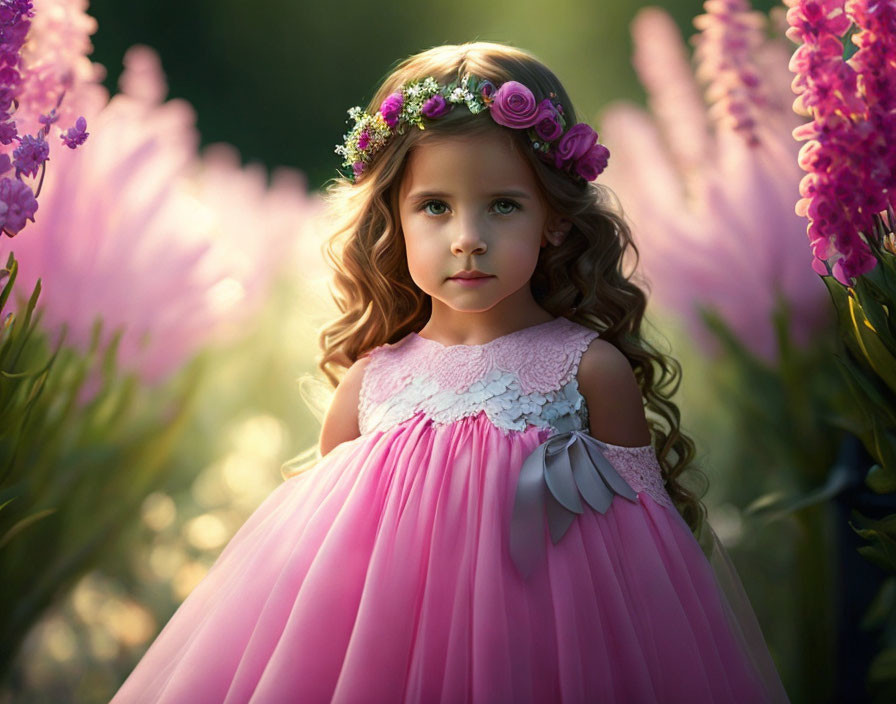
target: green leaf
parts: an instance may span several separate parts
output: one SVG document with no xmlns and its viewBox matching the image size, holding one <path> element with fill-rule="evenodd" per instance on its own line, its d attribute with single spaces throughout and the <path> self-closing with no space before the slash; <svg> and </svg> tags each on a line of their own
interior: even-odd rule
<svg viewBox="0 0 896 704">
<path fill-rule="evenodd" d="M 871 377 L 869 373 L 858 367 L 851 360 L 845 359 L 839 355 L 834 355 L 836 361 L 850 387 L 853 391 L 856 401 L 862 408 L 868 417 L 873 417 L 878 414 L 882 415 L 888 426 L 896 425 L 896 412 L 888 396 L 884 394 L 883 386 L 877 377 Z"/>
<path fill-rule="evenodd" d="M 859 436 L 867 429 L 857 422 L 855 413 L 851 416 L 843 415 L 842 413 L 833 411 L 820 411 L 819 417 L 823 423 L 832 427 L 841 429 L 854 435 Z"/>
<path fill-rule="evenodd" d="M 890 488 L 878 489 L 877 486 L 893 486 L 896 482 L 896 434 L 887 428 L 883 424 L 876 416 L 872 416 L 872 428 L 874 451 L 874 455 L 882 467 L 875 478 L 876 484 L 871 484 L 871 471 L 865 480 L 871 488 L 879 493 L 894 491 L 896 488 Z"/>
<path fill-rule="evenodd" d="M 0 311 L 2 311 L 5 307 L 14 285 L 18 271 L 18 265 L 11 251 L 5 268 L 9 271 L 9 276 L 0 294 Z"/>
<path fill-rule="evenodd" d="M 896 336 L 893 329 L 893 318 L 890 313 L 896 300 L 890 297 L 873 282 L 860 276 L 854 289 L 856 297 L 868 322 L 877 333 L 883 343 L 892 353 L 896 353 Z"/>
<path fill-rule="evenodd" d="M 874 285 L 875 289 L 880 292 L 885 300 L 892 301 L 896 301 L 896 272 L 894 272 L 892 265 L 893 256 L 887 253 L 888 257 L 883 257 L 873 269 L 865 273 L 856 280 L 859 282 L 865 280 Z"/>
<path fill-rule="evenodd" d="M 858 535 L 872 544 L 858 548 L 858 552 L 866 558 L 883 568 L 891 572 L 896 572 L 896 514 L 891 514 L 879 520 L 871 520 L 854 511 L 854 516 L 867 527 L 857 528 L 850 520 L 849 525 Z"/>
<path fill-rule="evenodd" d="M 862 536 L 872 538 L 876 541 L 876 545 L 863 546 L 858 548 L 858 552 L 865 558 L 889 572 L 896 572 L 896 542 L 889 538 L 873 532 L 870 536 Z"/>
<path fill-rule="evenodd" d="M 863 630 L 870 630 L 881 627 L 884 625 L 896 606 L 896 577 L 889 577 L 882 582 L 881 586 L 865 614 L 863 615 L 860 625 Z"/>
<path fill-rule="evenodd" d="M 754 516 L 763 520 L 766 525 L 786 517 L 795 512 L 827 501 L 837 495 L 852 482 L 852 473 L 847 465 L 834 465 L 829 472 L 827 479 L 823 485 L 805 494 L 789 495 L 766 495 L 752 502 L 743 512 L 745 516 Z"/>
<path fill-rule="evenodd" d="M 0 511 L 1 511 L 10 503 L 18 497 L 16 497 L 15 496 L 8 499 L 1 504 L 0 505 Z"/>
<path fill-rule="evenodd" d="M 0 540 L 0 549 L 4 548 L 14 536 L 28 526 L 45 517 L 54 513 L 58 509 L 52 508 L 48 508 L 34 513 L 20 520 L 10 527 Z"/>
<path fill-rule="evenodd" d="M 876 329 L 868 320 L 864 311 L 854 297 L 850 296 L 849 301 L 849 309 L 857 342 L 860 346 L 864 356 L 872 368 L 883 380 L 892 391 L 896 392 L 896 359 L 879 336 Z"/>
<path fill-rule="evenodd" d="M 868 472 L 865 481 L 869 488 L 879 494 L 896 492 L 896 472 L 890 466 L 886 467 L 880 464 L 874 464 Z"/>
<path fill-rule="evenodd" d="M 869 667 L 867 676 L 869 683 L 877 687 L 886 684 L 890 684 L 892 690 L 892 685 L 896 677 L 896 648 L 885 648 L 878 653 L 873 659 Z M 890 696 L 889 689 L 887 696 Z M 891 697 L 888 701 L 892 701 Z"/>
</svg>

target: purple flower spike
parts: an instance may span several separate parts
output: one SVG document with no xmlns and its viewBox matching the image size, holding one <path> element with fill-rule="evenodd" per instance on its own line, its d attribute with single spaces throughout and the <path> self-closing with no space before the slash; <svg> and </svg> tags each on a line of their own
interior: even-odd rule
<svg viewBox="0 0 896 704">
<path fill-rule="evenodd" d="M 47 128 L 58 120 L 58 115 L 55 107 L 51 112 L 47 114 L 43 114 L 39 116 L 39 122 Z"/>
<path fill-rule="evenodd" d="M 20 145 L 13 151 L 13 163 L 17 170 L 17 174 L 21 173 L 31 176 L 36 175 L 41 166 L 49 158 L 49 144 L 44 140 L 43 136 L 39 134 L 36 138 L 30 135 L 20 138 Z"/>
<path fill-rule="evenodd" d="M 76 120 L 75 126 L 70 128 L 60 136 L 63 141 L 69 148 L 74 149 L 85 142 L 89 134 L 86 130 L 86 119 L 82 116 Z"/>
<path fill-rule="evenodd" d="M 0 144 L 10 144 L 17 136 L 17 129 L 14 121 L 9 121 L 7 122 L 0 123 Z"/>
<path fill-rule="evenodd" d="M 27 218 L 34 222 L 34 214 L 38 208 L 38 204 L 33 192 L 29 186 L 19 179 L 6 177 L 0 180 L 0 228 L 16 235 L 25 225 Z"/>
<path fill-rule="evenodd" d="M 807 233 L 815 259 L 811 263 L 817 273 L 828 267 L 837 281 L 850 286 L 850 279 L 870 271 L 877 264 L 864 237 L 873 236 L 876 218 L 892 201 L 896 152 L 888 137 L 895 124 L 893 90 L 896 86 L 890 57 L 896 49 L 892 31 L 896 20 L 892 2 L 873 2 L 869 0 L 786 0 L 788 28 L 786 36 L 800 45 L 791 57 L 790 68 L 796 75 L 791 86 L 797 95 L 793 108 L 796 113 L 810 116 L 812 120 L 792 130 L 795 140 L 808 140 L 799 152 L 798 165 L 807 172 L 800 184 L 801 199 L 796 204 L 795 213 L 809 218 Z M 854 20 L 859 30 L 851 38 L 859 50 L 845 62 L 841 38 Z"/>
<path fill-rule="evenodd" d="M 697 65 L 696 76 L 707 85 L 706 98 L 712 105 L 708 115 L 722 127 L 740 134 L 749 146 L 754 147 L 760 144 L 757 128 L 759 115 L 768 108 L 766 92 L 754 55 L 763 42 L 766 19 L 761 13 L 753 10 L 749 0 L 713 0 L 705 3 L 706 13 L 694 18 L 693 24 L 700 32 L 694 37 L 695 49 L 694 57 Z"/>
</svg>

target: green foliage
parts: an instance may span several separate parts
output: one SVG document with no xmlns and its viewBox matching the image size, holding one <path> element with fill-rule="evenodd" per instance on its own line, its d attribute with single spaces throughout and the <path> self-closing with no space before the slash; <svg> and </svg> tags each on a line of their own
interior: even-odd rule
<svg viewBox="0 0 896 704">
<path fill-rule="evenodd" d="M 844 287 L 831 276 L 823 277 L 837 312 L 840 335 L 849 353 L 837 358 L 840 370 L 853 394 L 853 416 L 858 426 L 856 432 L 869 452 L 877 461 L 867 472 L 866 483 L 874 492 L 885 493 L 896 491 L 896 328 L 891 311 L 896 299 L 896 256 L 887 248 L 882 247 L 877 243 L 888 241 L 882 218 L 876 217 L 876 238 L 867 238 L 878 260 L 877 267 L 857 278 L 854 287 Z M 888 550 L 884 550 L 891 526 L 887 517 L 860 534 L 873 539 L 875 545 L 862 553 L 890 571 L 896 571 L 896 562 Z"/>
<path fill-rule="evenodd" d="M 722 386 L 725 401 L 739 426 L 736 436 L 746 442 L 742 458 L 746 466 L 752 465 L 751 474 L 759 473 L 766 479 L 772 493 L 751 497 L 752 504 L 746 511 L 746 516 L 770 522 L 784 516 L 780 513 L 793 498 L 785 498 L 781 490 L 788 484 L 806 488 L 819 486 L 824 480 L 828 460 L 836 452 L 837 440 L 829 431 L 832 419 L 848 430 L 856 426 L 850 419 L 833 413 L 846 394 L 843 385 L 832 384 L 829 377 L 833 371 L 830 350 L 819 344 L 806 349 L 796 346 L 790 338 L 790 309 L 785 299 L 778 296 L 772 322 L 776 333 L 777 353 L 776 363 L 770 363 L 755 356 L 712 308 L 701 308 L 701 319 L 723 347 L 718 362 L 710 371 L 716 383 Z"/>
<path fill-rule="evenodd" d="M 891 312 L 896 301 L 896 261 L 892 238 L 880 215 L 875 215 L 875 235 L 866 239 L 878 261 L 874 269 L 856 278 L 854 286 L 844 287 L 831 276 L 823 277 L 837 312 L 840 335 L 847 353 L 837 358 L 841 373 L 851 389 L 853 400 L 851 411 L 859 426 L 856 433 L 876 462 L 867 471 L 865 480 L 868 487 L 880 494 L 896 492 L 896 326 Z M 865 616 L 865 623 L 878 622 L 886 625 L 881 641 L 882 648 L 870 666 L 867 685 L 876 702 L 892 701 L 896 690 L 896 601 L 893 597 L 894 583 L 892 577 L 880 591 Z M 853 511 L 854 518 L 861 527 L 849 524 L 868 544 L 858 548 L 861 555 L 888 572 L 896 573 L 896 513 L 874 520 Z"/>
<path fill-rule="evenodd" d="M 733 555 L 787 689 L 795 701 L 819 701 L 831 688 L 835 630 L 829 556 L 832 552 L 829 500 L 851 481 L 846 467 L 829 472 L 837 455 L 842 433 L 832 432 L 832 425 L 847 430 L 855 425 L 853 418 L 839 410 L 850 403 L 849 390 L 837 374 L 833 353 L 837 346 L 825 330 L 809 345 L 798 345 L 791 337 L 791 307 L 779 293 L 771 321 L 778 344 L 774 360 L 757 357 L 713 308 L 703 306 L 700 317 L 721 346 L 709 365 L 704 363 L 697 384 L 705 389 L 698 415 L 688 412 L 692 424 L 711 438 L 706 457 L 717 511 L 709 510 L 713 525 L 720 529 L 728 525 L 733 541 Z M 778 590 L 781 583 L 789 584 L 785 592 Z"/>
<path fill-rule="evenodd" d="M 889 571 L 896 571 L 896 515 L 890 515 L 876 521 L 871 521 L 855 512 L 855 518 L 867 527 L 863 528 L 857 528 L 851 524 L 856 533 L 870 542 L 870 545 L 859 548 L 859 552 L 864 556 L 881 567 Z"/>
<path fill-rule="evenodd" d="M 18 321 L 12 312 L 4 320 L 0 345 L 0 574 L 0 678 L 5 677 L 24 636 L 49 606 L 60 600 L 85 572 L 102 564 L 105 556 L 119 548 L 143 498 L 165 480 L 170 453 L 189 416 L 199 369 L 190 367 L 175 380 L 175 390 L 142 388 L 134 374 L 122 374 L 115 364 L 120 333 L 100 352 L 101 320 L 94 324 L 90 346 L 86 354 L 64 345 L 65 330 L 53 351 L 34 311 L 41 291 L 39 280 Z M 10 254 L 0 304 L 6 305 L 15 283 L 17 264 Z"/>
<path fill-rule="evenodd" d="M 872 697 L 873 704 L 882 704 L 896 700 L 896 647 L 884 647 L 875 657 L 870 664 L 867 681 L 868 690 Z M 885 632 L 885 639 L 891 643 L 895 641 L 896 627 L 896 577 L 890 577 L 885 582 L 866 613 L 861 624 L 864 630 L 881 629 Z"/>
</svg>

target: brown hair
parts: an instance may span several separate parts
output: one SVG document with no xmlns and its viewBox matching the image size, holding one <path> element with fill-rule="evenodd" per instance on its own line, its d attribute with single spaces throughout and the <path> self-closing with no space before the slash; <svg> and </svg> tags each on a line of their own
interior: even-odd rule
<svg viewBox="0 0 896 704">
<path fill-rule="evenodd" d="M 362 355 L 381 344 L 393 343 L 424 326 L 431 314 L 431 299 L 416 286 L 409 273 L 398 212 L 397 194 L 408 152 L 424 138 L 500 129 L 509 133 L 533 169 L 549 207 L 574 223 L 562 245 L 542 248 L 531 282 L 532 295 L 543 309 L 598 331 L 601 338 L 614 344 L 628 358 L 642 392 L 651 432 L 667 489 L 678 510 L 695 533 L 699 534 L 707 512 L 699 497 L 681 483 L 680 476 L 686 467 L 706 483 L 704 473 L 694 465 L 695 443 L 680 430 L 680 411 L 671 399 L 680 384 L 681 368 L 676 360 L 659 352 L 640 335 L 648 295 L 621 270 L 627 250 L 631 250 L 637 264 L 638 252 L 618 201 L 610 189 L 596 182 L 578 182 L 536 157 L 524 131 L 498 127 L 488 116 L 455 109 L 439 119 L 429 121 L 425 131 L 410 127 L 404 135 L 395 135 L 381 148 L 355 184 L 341 176 L 327 183 L 324 196 L 335 219 L 335 230 L 323 250 L 334 271 L 335 301 L 342 314 L 322 329 L 319 339 L 323 354 L 318 366 L 334 388 L 340 381 L 335 371 L 349 367 Z M 526 84 L 539 102 L 553 92 L 562 105 L 568 126 L 577 123 L 574 107 L 557 77 L 530 53 L 504 44 L 481 41 L 439 46 L 403 59 L 387 76 L 365 110 L 372 115 L 386 97 L 408 82 L 431 76 L 444 85 L 470 73 L 499 85 L 511 79 Z"/>
</svg>

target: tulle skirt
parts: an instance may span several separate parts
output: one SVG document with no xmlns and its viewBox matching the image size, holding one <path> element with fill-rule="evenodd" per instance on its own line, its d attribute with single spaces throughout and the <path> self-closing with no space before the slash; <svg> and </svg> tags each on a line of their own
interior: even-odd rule
<svg viewBox="0 0 896 704">
<path fill-rule="evenodd" d="M 546 559 L 526 581 L 518 574 L 508 552 L 508 530 L 521 461 L 550 434 L 534 425 L 521 432 L 499 430 L 482 413 L 439 427 L 422 415 L 337 446 L 311 470 L 286 480 L 268 496 L 225 547 L 210 571 L 180 606 L 112 700 L 113 704 L 129 702 L 203 703 L 421 703 L 746 702 L 768 702 L 759 677 L 732 631 L 712 569 L 681 515 L 641 492 L 637 504 L 617 497 L 605 515 L 586 509 L 555 546 L 545 525 Z"/>
</svg>

